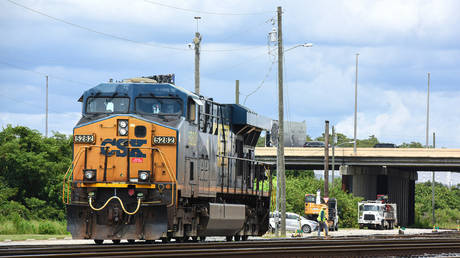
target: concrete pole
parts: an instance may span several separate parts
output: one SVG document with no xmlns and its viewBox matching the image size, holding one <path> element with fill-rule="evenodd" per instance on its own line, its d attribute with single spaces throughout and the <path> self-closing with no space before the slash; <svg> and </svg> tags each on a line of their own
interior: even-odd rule
<svg viewBox="0 0 460 258">
<path fill-rule="evenodd" d="M 436 224 L 435 211 L 435 173 L 436 172 L 432 171 L 432 221 L 434 226 Z M 435 134 L 433 131 L 433 148 L 435 148 Z"/>
<path fill-rule="evenodd" d="M 196 32 L 194 40 L 195 48 L 195 92 L 198 96 L 200 92 L 200 50 L 201 36 L 199 32 Z"/>
<path fill-rule="evenodd" d="M 45 121 L 46 119 L 45 124 L 45 138 L 49 137 L 48 136 L 48 76 L 46 76 L 46 108 L 45 108 L 46 110 Z"/>
<path fill-rule="evenodd" d="M 332 128 L 332 167 L 331 182 L 332 186 L 334 183 L 335 165 L 335 146 L 337 142 L 335 131 L 335 127 L 333 125 Z"/>
<path fill-rule="evenodd" d="M 235 89 L 235 103 L 238 104 L 239 104 L 239 80 L 236 80 Z"/>
<path fill-rule="evenodd" d="M 286 194 L 285 171 L 284 148 L 284 113 L 283 90 L 283 59 L 282 24 L 282 8 L 277 6 L 278 30 L 278 90 L 279 94 L 278 105 L 279 118 L 278 143 L 277 154 L 278 164 L 278 172 L 280 192 L 281 226 L 281 237 L 286 237 Z"/>
<path fill-rule="evenodd" d="M 356 151 L 357 137 L 357 93 L 358 75 L 358 59 L 359 53 L 357 53 L 356 56 L 356 68 L 355 87 L 355 98 L 354 117 L 354 154 L 356 154 L 357 150 Z"/>
<path fill-rule="evenodd" d="M 274 216 L 275 224 L 275 236 L 278 237 L 279 237 L 280 229 L 279 225 L 280 217 L 280 213 L 279 204 L 280 200 L 279 196 L 280 192 L 279 181 L 279 169 L 278 171 L 279 165 L 279 159 L 277 159 L 277 170 L 276 189 L 276 202 L 275 211 L 276 216 Z"/>
<path fill-rule="evenodd" d="M 329 197 L 329 121 L 326 120 L 325 123 L 325 139 L 324 144 L 325 142 L 325 147 L 324 152 L 325 150 L 324 157 L 324 197 Z"/>
<path fill-rule="evenodd" d="M 429 105 L 430 87 L 430 73 L 428 73 L 428 79 L 427 96 L 427 105 L 426 122 L 426 148 L 430 147 L 429 146 L 429 113 Z"/>
<path fill-rule="evenodd" d="M 429 146 L 429 136 L 428 138 L 429 132 L 429 106 L 430 86 L 430 72 L 426 75 L 428 76 L 427 91 L 427 101 L 426 120 L 426 142 L 425 146 L 428 150 Z M 432 221 L 433 227 L 436 223 L 435 212 L 435 173 L 436 172 L 432 171 Z M 433 148 L 435 143 L 433 140 L 433 146 Z M 433 139 L 435 137 L 433 133 Z"/>
</svg>

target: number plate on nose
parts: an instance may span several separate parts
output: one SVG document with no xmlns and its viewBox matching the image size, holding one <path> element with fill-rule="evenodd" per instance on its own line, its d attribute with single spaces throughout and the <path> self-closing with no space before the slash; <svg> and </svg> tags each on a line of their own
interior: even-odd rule
<svg viewBox="0 0 460 258">
<path fill-rule="evenodd" d="M 95 136 L 93 135 L 74 135 L 74 143 L 94 143 L 95 139 Z"/>
<path fill-rule="evenodd" d="M 157 145 L 162 144 L 175 144 L 176 142 L 176 138 L 173 136 L 154 136 L 153 140 L 153 144 Z"/>
</svg>

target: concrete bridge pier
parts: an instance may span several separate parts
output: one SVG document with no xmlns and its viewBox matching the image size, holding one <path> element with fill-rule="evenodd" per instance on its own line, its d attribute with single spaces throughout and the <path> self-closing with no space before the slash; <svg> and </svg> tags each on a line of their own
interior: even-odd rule
<svg viewBox="0 0 460 258">
<path fill-rule="evenodd" d="M 375 200 L 378 194 L 383 194 L 388 195 L 389 201 L 397 204 L 399 225 L 406 226 L 413 224 L 415 217 L 415 182 L 417 179 L 417 171 L 409 169 L 393 168 L 384 166 L 380 167 L 350 166 L 341 166 L 340 170 L 342 175 L 342 189 L 354 194 L 352 195 L 362 197 L 366 200 Z"/>
</svg>

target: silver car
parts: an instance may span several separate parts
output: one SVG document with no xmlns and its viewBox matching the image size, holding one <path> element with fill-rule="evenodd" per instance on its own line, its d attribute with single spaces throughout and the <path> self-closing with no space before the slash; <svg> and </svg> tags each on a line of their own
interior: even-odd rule
<svg viewBox="0 0 460 258">
<path fill-rule="evenodd" d="M 297 231 L 295 230 L 300 229 L 305 233 L 309 233 L 313 231 L 316 231 L 318 227 L 318 222 L 311 220 L 309 220 L 295 213 L 287 212 L 286 213 L 286 230 L 289 231 Z M 278 219 L 279 217 L 280 219 L 281 215 L 280 213 L 271 212 L 270 214 L 269 223 L 269 231 L 273 233 L 275 232 L 275 215 L 278 215 Z M 280 221 L 277 222 L 280 223 Z"/>
</svg>

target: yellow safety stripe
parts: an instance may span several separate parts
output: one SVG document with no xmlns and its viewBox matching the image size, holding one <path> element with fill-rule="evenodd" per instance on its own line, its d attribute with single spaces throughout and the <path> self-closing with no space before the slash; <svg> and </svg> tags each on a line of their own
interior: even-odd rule
<svg viewBox="0 0 460 258">
<path fill-rule="evenodd" d="M 157 187 L 156 184 L 149 184 L 143 185 L 145 184 L 129 183 L 131 184 L 125 183 L 121 183 L 114 182 L 110 183 L 77 183 L 77 187 L 94 187 L 113 188 L 128 188 L 128 186 L 133 185 L 137 186 L 135 187 L 138 188 L 147 188 L 154 189 Z"/>
</svg>

